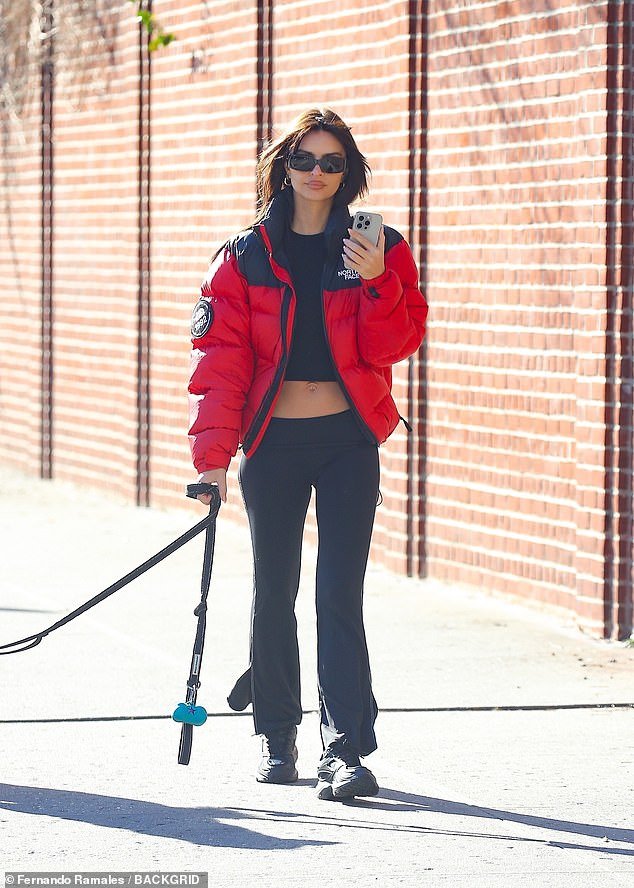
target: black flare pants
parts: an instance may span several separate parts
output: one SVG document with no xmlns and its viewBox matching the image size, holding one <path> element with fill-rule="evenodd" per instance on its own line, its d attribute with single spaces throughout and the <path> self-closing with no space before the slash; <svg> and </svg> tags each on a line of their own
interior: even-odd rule
<svg viewBox="0 0 634 888">
<path fill-rule="evenodd" d="M 368 441 L 350 410 L 330 416 L 306 419 L 272 419 L 263 440 L 252 457 L 241 459 L 239 478 L 250 526 L 254 560 L 254 590 L 251 631 L 251 676 L 255 733 L 265 734 L 300 723 L 302 717 L 299 655 L 295 606 L 300 577 L 302 541 L 306 515 L 313 487 L 315 491 L 318 534 L 316 589 L 318 679 L 323 747 L 344 738 L 359 755 L 367 755 L 376 749 L 374 726 L 378 708 L 372 692 L 369 661 L 363 619 L 363 587 L 379 487 L 378 447 Z"/>
</svg>

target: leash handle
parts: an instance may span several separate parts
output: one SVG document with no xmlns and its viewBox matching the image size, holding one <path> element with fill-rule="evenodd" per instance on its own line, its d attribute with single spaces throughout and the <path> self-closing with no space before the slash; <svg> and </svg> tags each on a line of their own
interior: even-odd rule
<svg viewBox="0 0 634 888">
<path fill-rule="evenodd" d="M 202 482 L 198 482 L 187 485 L 186 494 L 187 498 L 197 499 L 199 495 L 206 494 L 211 494 L 210 509 L 210 516 L 215 517 L 218 513 L 221 503 L 220 495 L 218 485 Z"/>
</svg>

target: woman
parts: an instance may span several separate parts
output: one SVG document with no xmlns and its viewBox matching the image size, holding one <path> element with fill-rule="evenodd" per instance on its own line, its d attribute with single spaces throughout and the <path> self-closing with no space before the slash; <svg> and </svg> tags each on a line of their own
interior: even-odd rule
<svg viewBox="0 0 634 888">
<path fill-rule="evenodd" d="M 241 684 L 248 682 L 246 699 L 237 708 L 252 704 L 256 733 L 263 735 L 263 757 L 256 774 L 259 782 L 288 783 L 297 780 L 295 739 L 302 714 L 295 603 L 299 581 L 303 529 L 311 492 L 314 487 L 319 540 L 316 585 L 319 689 L 323 754 L 318 766 L 318 797 L 337 800 L 378 793 L 375 776 L 359 760 L 377 749 L 374 729 L 377 707 L 372 691 L 362 611 L 363 585 L 379 488 L 378 447 L 398 425 L 399 415 L 391 395 L 391 365 L 413 354 L 422 342 L 427 309 L 410 249 L 399 233 L 384 227 L 377 245 L 350 229 L 348 204 L 367 193 L 368 166 L 345 123 L 330 109 L 304 111 L 288 132 L 263 151 L 257 166 L 258 214 L 251 228 L 229 241 L 211 264 L 192 320 L 191 447 L 200 481 L 215 484 L 226 501 L 226 470 L 239 445 L 243 448 L 238 476 L 251 530 L 255 566 L 251 637 L 251 665 Z"/>
</svg>

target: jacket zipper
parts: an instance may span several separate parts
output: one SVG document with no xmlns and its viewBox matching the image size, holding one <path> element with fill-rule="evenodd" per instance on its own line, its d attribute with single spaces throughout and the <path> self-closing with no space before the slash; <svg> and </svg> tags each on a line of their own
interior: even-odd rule
<svg viewBox="0 0 634 888">
<path fill-rule="evenodd" d="M 327 331 L 325 312 L 325 290 L 324 285 L 325 271 L 322 277 L 321 288 L 322 292 L 321 297 L 321 309 L 323 330 L 325 339 L 330 356 L 332 365 L 337 381 L 341 388 L 351 409 L 357 420 L 365 436 L 372 444 L 377 444 L 377 440 L 362 417 L 347 390 L 335 361 Z"/>
<path fill-rule="evenodd" d="M 285 372 L 288 359 L 288 350 L 287 327 L 289 310 L 291 299 L 291 290 L 287 284 L 284 295 L 281 316 L 281 327 L 283 351 L 273 379 L 260 406 L 251 423 L 249 431 L 242 445 L 243 452 L 247 453 L 261 429 L 262 424 L 266 418 L 278 393 Z"/>
<path fill-rule="evenodd" d="M 283 351 L 273 379 L 260 406 L 257 411 L 251 423 L 242 445 L 243 453 L 247 453 L 260 431 L 261 427 L 269 412 L 278 393 L 285 372 L 288 359 L 288 318 L 292 295 L 292 288 L 288 282 L 284 280 L 285 288 L 281 313 L 281 330 Z M 273 258 L 268 237 L 256 227 L 253 231 L 260 237 L 273 269 Z"/>
</svg>

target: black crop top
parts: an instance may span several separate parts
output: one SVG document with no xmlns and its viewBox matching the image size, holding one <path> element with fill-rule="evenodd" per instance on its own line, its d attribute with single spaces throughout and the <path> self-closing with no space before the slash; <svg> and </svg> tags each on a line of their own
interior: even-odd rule
<svg viewBox="0 0 634 888">
<path fill-rule="evenodd" d="M 286 380 L 332 381 L 336 378 L 325 333 L 322 311 L 322 277 L 326 254 L 325 236 L 321 234 L 313 235 L 301 235 L 289 230 L 286 243 L 291 275 L 297 298 L 290 354 L 285 375 Z"/>
</svg>

